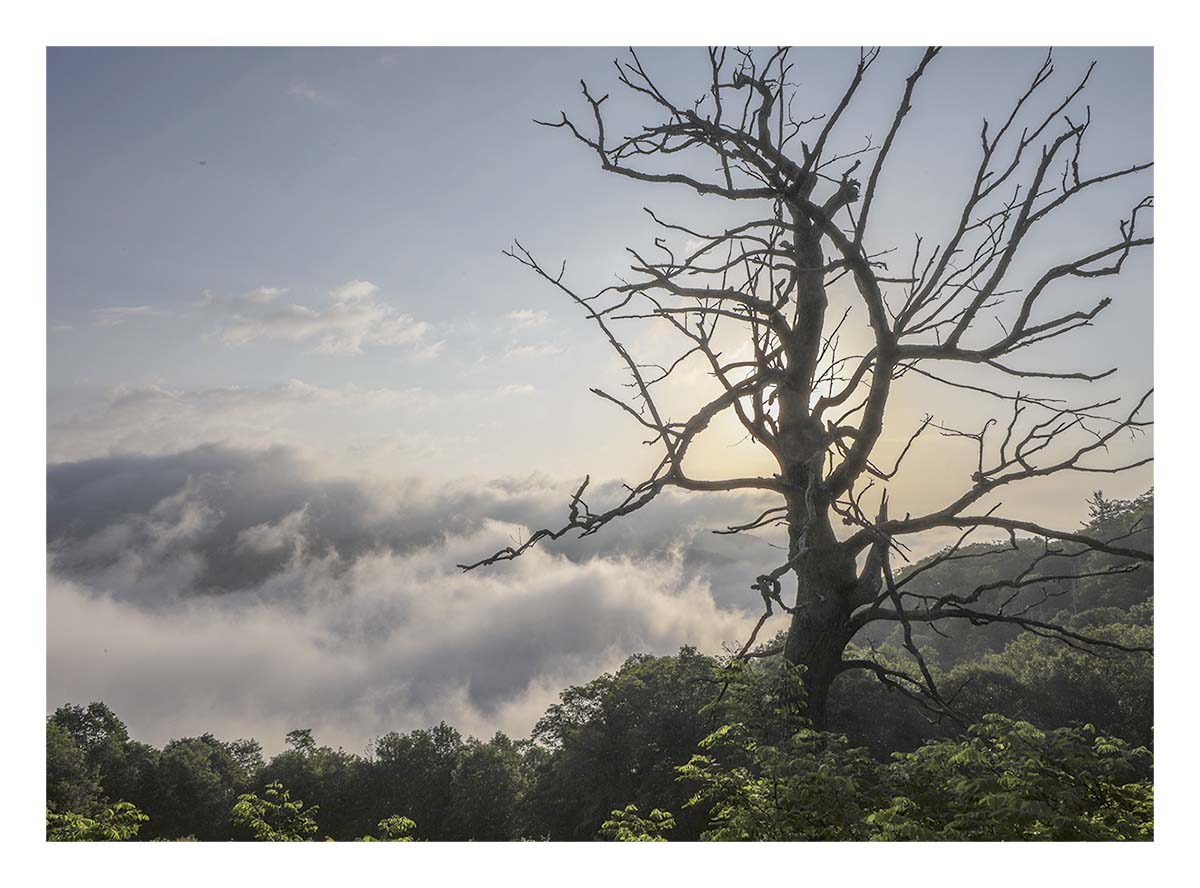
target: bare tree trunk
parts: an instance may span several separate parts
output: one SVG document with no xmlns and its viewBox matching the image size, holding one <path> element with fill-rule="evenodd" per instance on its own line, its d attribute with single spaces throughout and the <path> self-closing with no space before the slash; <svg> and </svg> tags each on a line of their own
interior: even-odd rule
<svg viewBox="0 0 1200 888">
<path fill-rule="evenodd" d="M 802 709 L 817 728 L 824 728 L 830 688 L 840 668 L 843 651 L 850 639 L 848 600 L 857 582 L 854 559 L 837 540 L 829 516 L 829 508 L 820 495 L 825 447 L 819 424 L 808 411 L 809 384 L 781 396 L 779 422 L 783 478 L 790 491 L 786 494 L 789 558 L 798 586 L 784 649 L 784 658 L 789 664 L 803 666 L 806 697 Z"/>
<path fill-rule="evenodd" d="M 794 572 L 797 579 L 797 593 L 784 648 L 784 658 L 788 663 L 806 668 L 803 678 L 806 696 L 802 709 L 817 729 L 825 727 L 830 688 L 840 669 L 843 652 L 851 637 L 844 591 L 855 584 L 854 563 L 837 544 L 826 512 L 822 510 L 819 514 L 810 515 L 803 524 L 792 524 L 791 537 L 804 537 L 800 544 L 804 547 Z"/>
<path fill-rule="evenodd" d="M 831 686 L 838 672 L 847 640 L 842 630 L 844 623 L 836 609 L 829 603 L 822 603 L 820 610 L 804 609 L 793 614 L 786 643 L 784 656 L 790 664 L 805 666 L 804 681 L 806 695 L 802 710 L 817 730 L 825 729 L 827 721 L 827 708 Z"/>
<path fill-rule="evenodd" d="M 811 407 L 822 349 L 824 317 L 828 305 L 820 231 L 794 206 L 788 206 L 793 230 L 793 258 L 797 316 L 787 348 L 789 357 L 788 382 L 779 392 L 778 441 L 781 473 L 791 492 L 785 494 L 789 540 L 789 561 L 797 580 L 797 590 L 783 655 L 788 664 L 804 666 L 805 699 L 801 707 L 816 728 L 824 728 L 830 687 L 840 668 L 843 650 L 851 637 L 842 593 L 855 584 L 854 560 L 845 558 L 829 521 L 829 509 L 820 492 L 828 442 L 819 419 L 813 416 Z"/>
</svg>

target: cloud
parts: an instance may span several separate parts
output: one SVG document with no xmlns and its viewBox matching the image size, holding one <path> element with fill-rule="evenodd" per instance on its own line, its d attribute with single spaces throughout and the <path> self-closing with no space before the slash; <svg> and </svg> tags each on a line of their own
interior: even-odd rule
<svg viewBox="0 0 1200 888">
<path fill-rule="evenodd" d="M 295 303 L 279 310 L 257 314 L 236 313 L 219 327 L 219 336 L 227 345 L 242 346 L 260 340 L 270 340 L 311 344 L 314 352 L 322 354 L 358 354 L 365 346 L 418 346 L 431 328 L 428 324 L 415 320 L 410 314 L 400 313 L 377 297 L 379 287 L 367 281 L 351 281 L 330 292 L 331 304 L 316 309 Z"/>
<path fill-rule="evenodd" d="M 264 448 L 277 440 L 282 426 L 335 413 L 343 418 L 352 415 L 377 415 L 382 411 L 419 412 L 432 404 L 432 397 L 420 388 L 361 387 L 357 386 L 323 387 L 295 379 L 267 387 L 214 387 L 198 389 L 172 389 L 158 384 L 115 388 L 109 398 L 90 410 L 49 422 L 48 449 L 51 463 L 124 453 L 158 454 L 188 449 L 203 443 L 225 443 Z"/>
<path fill-rule="evenodd" d="M 269 521 L 238 531 L 234 547 L 239 553 L 248 552 L 259 555 L 268 555 L 281 552 L 288 552 L 290 560 L 300 559 L 305 553 L 307 540 L 305 531 L 308 509 L 307 502 L 304 506 L 284 516 L 277 522 L 273 523 Z"/>
<path fill-rule="evenodd" d="M 286 294 L 289 290 L 286 288 L 282 288 L 260 287 L 243 296 L 247 302 L 254 304 L 262 304 L 271 302 L 277 297 Z"/>
<path fill-rule="evenodd" d="M 441 356 L 445 349 L 447 340 L 439 340 L 419 347 L 412 352 L 410 356 L 413 361 L 420 362 L 431 361 Z"/>
<path fill-rule="evenodd" d="M 380 291 L 376 284 L 366 281 L 354 280 L 335 288 L 331 294 L 335 302 L 353 302 L 368 301 Z"/>
<path fill-rule="evenodd" d="M 206 601 L 169 613 L 149 612 L 96 593 L 84 584 L 52 578 L 49 589 L 49 692 L 51 701 L 104 699 L 127 721 L 136 736 L 161 744 L 173 736 L 213 731 L 224 737 L 255 736 L 277 750 L 287 729 L 312 726 L 321 740 L 357 750 L 387 730 L 411 730 L 445 720 L 468 732 L 486 736 L 499 728 L 521 737 L 565 685 L 589 680 L 638 650 L 671 651 L 688 641 L 710 649 L 743 633 L 744 618 L 717 609 L 702 585 L 675 586 L 678 576 L 670 562 L 654 565 L 601 561 L 580 566 L 539 553 L 518 573 L 499 578 L 465 577 L 430 567 L 428 557 L 399 558 L 385 553 L 361 559 L 332 589 L 317 563 L 281 578 L 305 605 L 286 609 L 255 601 Z"/>
<path fill-rule="evenodd" d="M 510 346 L 503 355 L 507 359 L 526 359 L 546 357 L 561 354 L 563 350 L 557 346 L 549 344 L 537 345 Z"/>
<path fill-rule="evenodd" d="M 234 296 L 224 296 L 205 291 L 198 305 L 203 308 L 227 309 L 248 306 L 256 306 L 269 304 L 279 297 L 284 296 L 289 292 L 288 288 L 276 287 L 260 287 L 243 294 Z"/>
<path fill-rule="evenodd" d="M 669 652 L 686 643 L 714 652 L 745 637 L 754 616 L 748 585 L 763 554 L 708 533 L 695 522 L 717 518 L 716 499 L 672 497 L 612 535 L 534 549 L 515 562 L 463 575 L 455 566 L 529 534 L 531 526 L 562 520 L 569 488 L 536 477 L 432 486 L 415 478 L 382 487 L 323 478 L 286 448 L 259 454 L 211 447 L 159 457 L 129 457 L 53 466 L 48 471 L 49 607 L 49 702 L 106 700 L 128 721 L 135 735 L 155 742 L 208 729 L 228 737 L 253 735 L 278 749 L 286 729 L 311 725 L 322 740 L 360 750 L 373 735 L 446 721 L 483 735 L 499 728 L 521 736 L 565 685 L 588 680 L 637 651 Z M 593 491 L 596 503 L 621 494 L 614 484 Z"/>
<path fill-rule="evenodd" d="M 530 384 L 506 384 L 496 388 L 495 393 L 498 397 L 506 397 L 519 396 L 533 393 L 537 390 L 536 387 Z"/>
<path fill-rule="evenodd" d="M 290 83 L 288 89 L 288 94 L 294 97 L 302 99 L 311 102 L 318 103 L 326 100 L 324 95 L 315 88 L 303 81 L 295 80 Z"/>
<path fill-rule="evenodd" d="M 509 313 L 505 316 L 510 323 L 512 331 L 540 327 L 545 325 L 550 320 L 547 311 L 539 310 L 521 309 Z"/>
<path fill-rule="evenodd" d="M 100 327 L 111 327 L 119 325 L 131 318 L 142 317 L 165 316 L 165 312 L 148 305 L 138 306 L 116 306 L 98 309 L 91 311 L 96 325 Z"/>
</svg>

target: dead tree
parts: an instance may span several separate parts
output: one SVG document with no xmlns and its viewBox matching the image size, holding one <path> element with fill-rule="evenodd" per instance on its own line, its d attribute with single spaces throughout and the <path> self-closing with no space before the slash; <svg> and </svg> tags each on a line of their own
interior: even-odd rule
<svg viewBox="0 0 1200 888">
<path fill-rule="evenodd" d="M 993 602 L 996 589 L 1018 590 L 1054 578 L 1041 572 L 1046 557 L 1101 552 L 1121 558 L 1110 570 L 1132 570 L 1153 556 L 1118 539 L 1101 539 L 1004 516 L 985 499 L 1016 482 L 1071 472 L 1116 473 L 1150 461 L 1111 464 L 1109 444 L 1148 427 L 1148 393 L 1131 406 L 1111 400 L 1074 405 L 1027 390 L 1067 380 L 1093 381 L 1108 375 L 1018 368 L 1009 357 L 1091 325 L 1110 299 L 1048 313 L 1041 297 L 1064 279 L 1116 276 L 1132 252 L 1153 242 L 1141 233 L 1153 201 L 1143 198 L 1116 226 L 1111 240 L 1046 269 L 1023 289 L 1009 281 L 1022 245 L 1047 231 L 1047 220 L 1081 193 L 1148 169 L 1151 163 L 1085 174 L 1081 155 L 1092 112 L 1075 109 L 1091 68 L 1045 113 L 1032 114 L 1055 71 L 1049 54 L 1003 120 L 981 123 L 978 167 L 949 239 L 932 249 L 919 235 L 902 275 L 888 272 L 889 248 L 868 245 L 872 213 L 892 149 L 939 49 L 929 48 L 897 91 L 900 97 L 882 140 L 835 151 L 837 129 L 880 51 L 860 51 L 850 82 L 833 110 L 803 120 L 794 115 L 788 49 L 762 55 L 740 50 L 709 49 L 710 79 L 702 100 L 682 105 L 661 90 L 635 53 L 615 62 L 618 82 L 647 103 L 658 121 L 619 137 L 606 125 L 605 101 L 582 82 L 587 124 L 566 115 L 541 125 L 562 130 L 593 152 L 604 171 L 639 181 L 681 187 L 751 209 L 745 220 L 716 233 L 650 216 L 663 232 L 649 258 L 632 249 L 632 278 L 585 297 L 518 243 L 507 253 L 574 301 L 607 339 L 629 373 L 630 398 L 592 389 L 624 412 L 662 453 L 655 468 L 617 503 L 595 512 L 584 502 L 587 478 L 571 498 L 566 522 L 463 568 L 469 570 L 515 558 L 540 542 L 575 533 L 585 537 L 648 505 L 664 491 L 763 491 L 778 503 L 725 533 L 777 526 L 787 529 L 787 559 L 747 583 L 766 607 L 739 656 L 750 657 L 759 630 L 776 605 L 791 615 L 782 656 L 805 669 L 808 714 L 820 726 L 833 680 L 845 670 L 863 669 L 936 711 L 949 710 L 912 636 L 912 625 L 1008 623 L 1091 650 L 1121 647 Z M 919 597 L 894 576 L 891 561 L 905 537 L 938 528 L 980 531 L 1041 538 L 1044 551 L 1018 576 L 959 594 Z M 909 374 L 993 397 L 1003 412 L 974 433 L 926 417 L 889 469 L 874 457 L 896 381 Z M 884 487 L 930 428 L 968 439 L 978 451 L 977 467 L 956 499 L 927 514 L 890 513 Z M 690 446 L 718 415 L 729 411 L 779 467 L 770 477 L 698 478 L 685 468 Z M 715 384 L 712 399 L 683 420 L 670 417 L 654 397 L 662 381 L 690 361 L 703 361 Z M 846 646 L 867 624 L 898 623 L 914 663 L 912 675 L 869 659 L 846 659 Z M 653 365 L 638 363 L 617 332 L 619 321 L 667 324 L 682 344 L 675 358 Z M 831 286 L 842 277 L 851 282 L 872 343 L 861 355 L 839 356 L 835 347 L 848 314 L 827 316 Z M 963 366 L 1010 378 L 1020 393 L 955 375 Z M 740 341 L 745 355 L 726 359 L 718 342 Z M 878 484 L 879 506 L 865 510 L 864 493 Z M 697 176 L 693 156 L 703 155 L 712 176 Z M 687 239 L 688 249 L 673 249 L 667 239 Z M 958 544 L 938 557 L 955 558 Z"/>
</svg>

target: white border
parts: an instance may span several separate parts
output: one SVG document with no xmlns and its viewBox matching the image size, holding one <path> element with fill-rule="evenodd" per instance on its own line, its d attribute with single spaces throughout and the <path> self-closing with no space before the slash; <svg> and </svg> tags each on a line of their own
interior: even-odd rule
<svg viewBox="0 0 1200 888">
<path fill-rule="evenodd" d="M 82 877 L 97 886 L 164 881 L 180 886 L 209 885 L 215 875 L 239 883 L 325 884 L 374 878 L 496 884 L 567 882 L 580 885 L 722 883 L 776 879 L 814 883 L 882 879 L 901 884 L 977 886 L 1079 882 L 1098 876 L 1111 883 L 1188 870 L 1165 859 L 1181 855 L 1192 830 L 1191 800 L 1195 797 L 1194 674 L 1185 661 L 1199 629 L 1184 607 L 1191 589 L 1184 557 L 1192 543 L 1193 468 L 1186 461 L 1198 430 L 1190 358 L 1196 351 L 1198 293 L 1187 271 L 1194 221 L 1195 49 L 1180 4 L 1089 2 L 858 2 L 843 4 L 663 2 L 463 2 L 422 7 L 343 0 L 335 4 L 214 0 L 196 3 L 52 2 L 9 7 L 3 53 L 4 246 L 8 327 L 3 359 L 6 412 L 3 538 L 11 570 L 4 589 L 16 612 L 3 646 L 9 721 L 3 734 L 5 756 L 3 826 L 8 873 L 51 885 Z M 374 853 L 347 850 L 355 846 L 291 846 L 293 850 L 250 845 L 47 846 L 42 841 L 45 645 L 45 46 L 50 45 L 556 45 L 758 43 L 903 45 L 931 41 L 962 45 L 1154 45 L 1156 49 L 1156 229 L 1156 374 L 1160 382 L 1157 440 L 1158 610 L 1157 654 L 1158 838 L 1153 846 L 1010 846 L 982 849 L 959 846 L 836 846 L 374 845 Z"/>
</svg>

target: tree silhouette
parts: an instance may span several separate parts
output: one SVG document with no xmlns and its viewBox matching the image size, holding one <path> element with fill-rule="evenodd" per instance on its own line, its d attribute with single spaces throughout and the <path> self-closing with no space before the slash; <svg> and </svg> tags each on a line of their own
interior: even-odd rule
<svg viewBox="0 0 1200 888">
<path fill-rule="evenodd" d="M 540 542 L 575 533 L 585 537 L 648 505 L 665 491 L 761 491 L 777 503 L 726 534 L 782 525 L 787 532 L 787 559 L 756 577 L 750 587 L 763 597 L 764 613 L 737 657 L 753 657 L 758 631 L 776 606 L 791 615 L 782 654 L 804 668 L 808 717 L 822 726 L 831 684 L 845 670 L 864 669 L 938 713 L 953 713 L 912 637 L 912 625 L 1009 623 L 1093 651 L 1123 647 L 1037 617 L 1028 605 L 1010 606 L 1019 591 L 1059 579 L 1063 564 L 1093 551 L 1112 555 L 1100 572 L 1131 571 L 1153 557 L 1129 541 L 1143 526 L 1102 539 L 1000 514 L 986 499 L 1007 485 L 1072 472 L 1115 473 L 1148 463 L 1149 457 L 1122 464 L 1109 454 L 1109 445 L 1148 427 L 1149 392 L 1131 405 L 1114 398 L 1073 404 L 1028 390 L 1072 380 L 1089 383 L 1112 374 L 1018 367 L 1009 357 L 1091 325 L 1110 299 L 1062 309 L 1042 298 L 1061 281 L 1118 275 L 1130 253 L 1153 242 L 1141 234 L 1152 198 L 1135 203 L 1110 240 L 1044 269 L 1024 288 L 1012 280 L 1022 246 L 1054 233 L 1045 222 L 1084 192 L 1149 169 L 1150 162 L 1086 175 L 1080 156 L 1092 122 L 1090 108 L 1076 110 L 1094 65 L 1046 112 L 1035 113 L 1055 70 L 1049 53 L 1003 121 L 982 122 L 977 171 L 948 240 L 935 247 L 918 235 L 902 275 L 887 271 L 893 247 L 870 244 L 872 212 L 897 140 L 938 49 L 928 48 L 906 80 L 882 142 L 837 151 L 831 146 L 880 50 L 860 50 L 851 81 L 831 111 L 803 119 L 794 115 L 789 51 L 708 50 L 710 77 L 701 100 L 682 105 L 667 97 L 633 51 L 615 63 L 619 84 L 648 103 L 657 118 L 624 137 L 606 126 L 606 101 L 581 82 L 590 120 L 583 126 L 567 115 L 541 125 L 562 130 L 594 152 L 603 171 L 638 181 L 679 186 L 751 209 L 746 220 L 716 233 L 650 216 L 663 232 L 650 259 L 630 248 L 632 278 L 585 297 L 567 283 L 564 267 L 549 271 L 518 241 L 507 253 L 575 302 L 605 337 L 630 375 L 631 398 L 591 390 L 623 410 L 663 452 L 654 469 L 608 509 L 593 511 L 585 501 L 587 478 L 570 499 L 568 519 L 462 569 L 470 570 L 517 557 Z M 978 452 L 977 467 L 955 499 L 924 515 L 890 512 L 886 488 L 869 512 L 863 496 L 894 478 L 921 436 L 932 430 L 964 439 Z M 1001 409 L 979 431 L 963 430 L 926 415 L 889 469 L 876 453 L 895 383 L 909 374 L 992 399 Z M 1002 530 L 1016 550 L 1018 533 L 1042 540 L 1025 569 L 1010 579 L 939 596 L 919 595 L 906 583 L 915 574 L 955 557 L 971 532 Z M 684 468 L 689 449 L 715 418 L 729 411 L 779 468 L 769 476 L 700 479 Z M 715 396 L 684 420 L 671 418 L 655 398 L 662 382 L 695 360 L 715 379 Z M 911 673 L 843 653 L 863 627 L 882 621 L 899 625 L 914 665 Z M 683 343 L 672 360 L 639 364 L 616 330 L 623 319 L 665 324 Z M 961 529 L 960 539 L 931 562 L 897 578 L 892 565 L 905 537 L 939 528 Z M 851 312 L 829 313 L 831 287 L 844 277 L 851 285 L 872 344 L 861 355 L 838 355 L 838 343 Z M 952 376 L 963 365 L 1007 378 L 1022 391 Z M 744 344 L 743 353 L 724 358 L 721 343 Z M 667 240 L 688 239 L 680 254 Z"/>
</svg>

